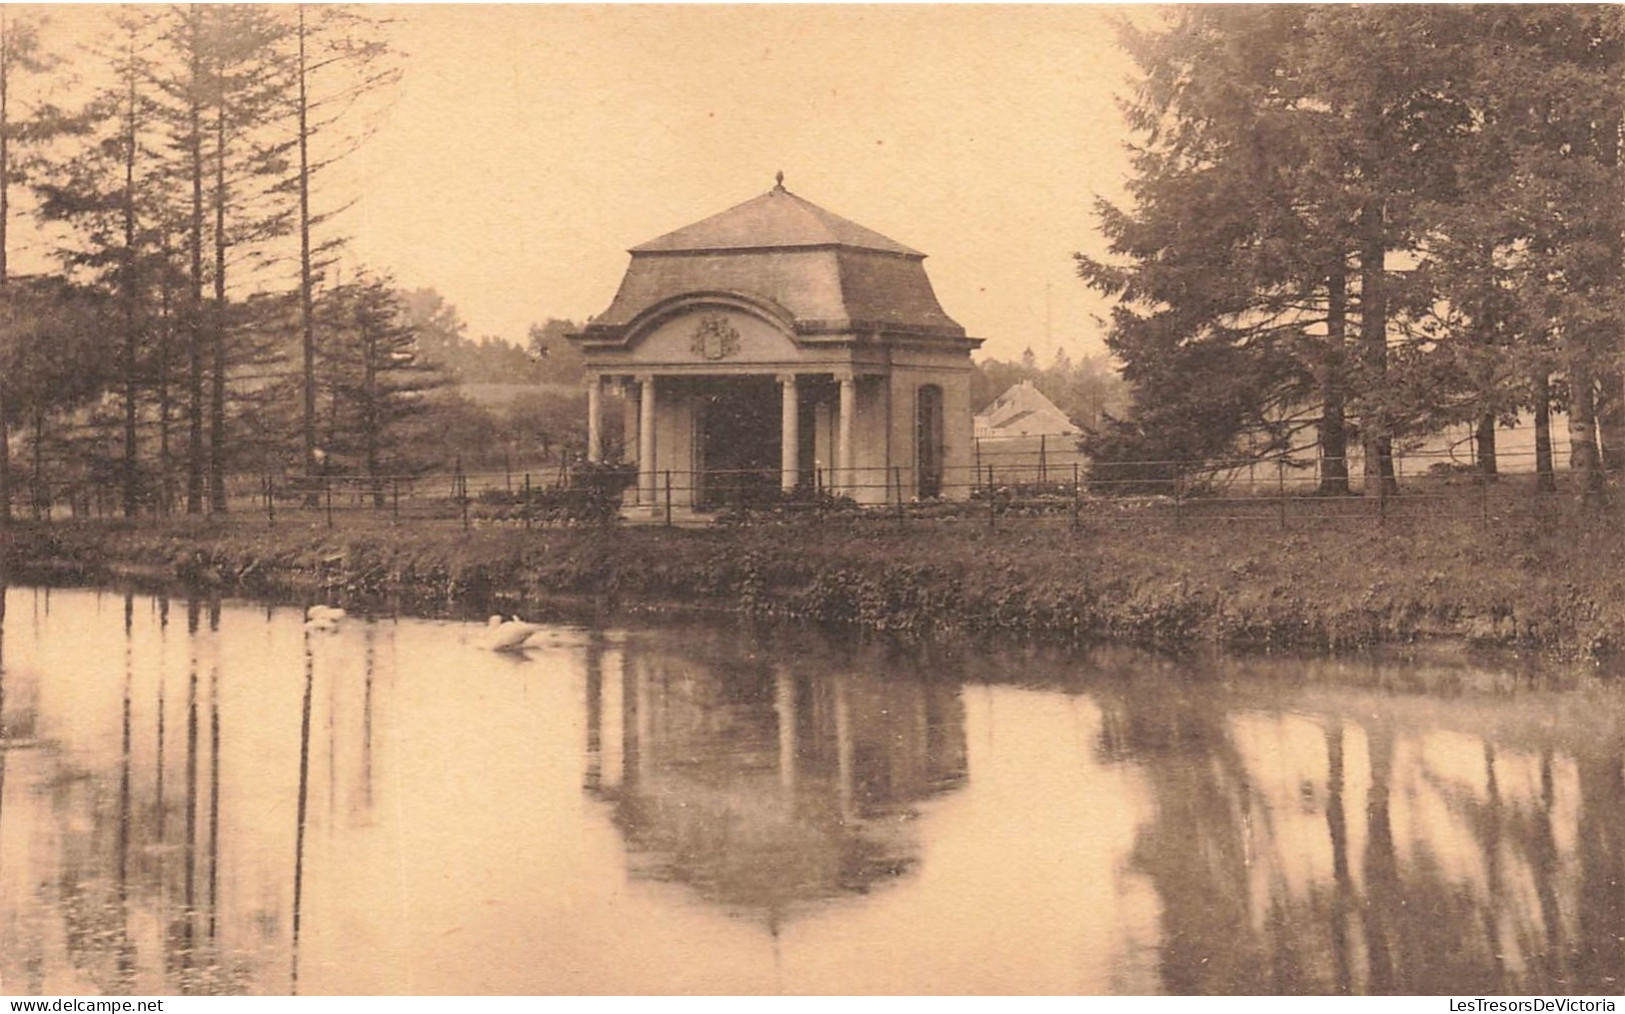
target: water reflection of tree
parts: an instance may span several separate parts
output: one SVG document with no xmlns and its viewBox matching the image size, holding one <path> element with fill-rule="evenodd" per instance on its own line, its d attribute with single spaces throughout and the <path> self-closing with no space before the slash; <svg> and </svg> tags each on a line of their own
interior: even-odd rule
<svg viewBox="0 0 1625 1014">
<path fill-rule="evenodd" d="M 1576 845 L 1579 867 L 1579 909 L 1572 992 L 1618 994 L 1625 971 L 1625 784 L 1621 763 L 1625 738 L 1616 736 L 1604 742 L 1587 742 L 1577 764 L 1582 805 Z"/>
<path fill-rule="evenodd" d="M 79 772 L 51 781 L 51 805 L 58 842 L 57 873 L 44 900 L 61 918 L 67 955 L 76 968 L 106 993 L 136 992 L 137 963 L 131 928 L 133 913 L 141 909 L 156 915 L 162 927 L 162 966 L 167 990 L 182 994 L 239 993 L 248 987 L 248 971 L 224 958 L 218 940 L 220 741 L 218 672 L 204 679 L 195 647 L 205 608 L 212 628 L 218 628 L 219 603 L 189 602 L 184 777 L 177 800 L 162 796 L 163 743 L 159 739 L 151 781 L 136 770 L 132 756 L 138 731 L 134 719 L 133 596 L 124 596 L 124 661 L 119 758 L 116 779 L 94 772 Z M 167 632 L 168 608 L 165 600 L 158 610 L 160 638 Z M 179 809 L 182 820 L 165 819 L 170 808 Z M 152 729 L 161 738 L 162 721 Z M 159 712 L 164 707 L 159 684 Z"/>
<path fill-rule="evenodd" d="M 1142 831 L 1132 861 L 1154 880 L 1162 903 L 1161 970 L 1165 989 L 1176 994 L 1286 992 L 1276 975 L 1269 943 L 1252 928 L 1246 825 L 1254 817 L 1246 768 L 1225 731 L 1226 711 L 1202 688 L 1174 688 L 1160 680 L 1128 681 L 1115 692 L 1103 694 L 1103 751 L 1111 758 L 1136 761 L 1147 771 L 1157 803 L 1157 819 Z"/>
<path fill-rule="evenodd" d="M 1573 741 L 1558 730 L 1522 731 L 1518 750 L 1502 750 L 1493 731 L 1455 742 L 1450 764 L 1471 774 L 1475 758 L 1460 743 L 1475 743 L 1478 776 L 1451 777 L 1433 767 L 1419 744 L 1433 727 L 1430 714 L 1409 722 L 1403 697 L 1353 720 L 1343 711 L 1288 718 L 1278 705 L 1264 710 L 1271 720 L 1320 724 L 1325 753 L 1290 760 L 1320 773 L 1289 798 L 1237 748 L 1248 731 L 1233 720 L 1244 705 L 1218 684 L 1149 680 L 1126 681 L 1100 696 L 1105 712 L 1101 748 L 1108 756 L 1144 767 L 1157 797 L 1157 819 L 1142 830 L 1133 861 L 1154 880 L 1163 904 L 1161 965 L 1165 988 L 1176 993 L 1251 992 L 1276 993 L 1613 992 L 1625 967 L 1625 787 L 1618 734 Z M 1566 751 L 1574 758 L 1580 809 L 1572 837 L 1559 831 L 1553 759 Z M 1518 793 L 1503 784 L 1503 762 L 1514 753 L 1538 770 L 1539 788 Z M 1304 823 L 1272 827 L 1272 815 L 1319 808 L 1323 842 L 1302 841 Z M 1292 885 L 1284 870 L 1311 866 L 1308 885 Z M 1449 826 L 1425 820 L 1424 807 L 1435 807 L 1450 819 Z M 1559 854 L 1559 839 L 1574 841 L 1572 858 Z M 1330 854 L 1324 866 L 1303 857 Z"/>
<path fill-rule="evenodd" d="M 712 902 L 765 917 L 772 926 L 804 902 L 869 891 L 907 873 L 918 861 L 918 846 L 910 826 L 918 802 L 962 784 L 966 776 L 964 713 L 957 682 L 922 678 L 905 659 L 869 655 L 859 658 L 735 646 L 730 637 L 700 634 L 658 642 L 633 637 L 608 671 L 600 644 L 588 649 L 588 754 L 588 792 L 611 802 L 638 876 L 684 883 Z M 607 776 L 601 753 L 619 756 Z"/>
</svg>

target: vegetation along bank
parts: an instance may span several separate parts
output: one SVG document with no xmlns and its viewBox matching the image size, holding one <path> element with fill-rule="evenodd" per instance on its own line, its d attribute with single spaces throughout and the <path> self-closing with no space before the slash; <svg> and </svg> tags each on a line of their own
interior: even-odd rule
<svg viewBox="0 0 1625 1014">
<path fill-rule="evenodd" d="M 240 595 L 290 595 L 348 604 L 383 603 L 411 611 L 529 612 L 569 599 L 623 612 L 696 609 L 915 636 L 943 633 L 1078 644 L 1111 641 L 1175 650 L 1205 646 L 1258 650 L 1346 650 L 1443 638 L 1602 662 L 1625 646 L 1625 543 L 1611 523 L 1553 532 L 1532 518 L 1485 527 L 1466 519 L 1411 531 L 1370 528 L 1286 532 L 1254 524 L 1183 529 L 1170 525 L 1067 528 L 1035 524 L 990 530 L 964 521 L 894 525 L 865 520 L 821 525 L 761 525 L 723 529 L 454 527 L 432 525 L 258 528 L 242 523 L 16 525 L 5 536 L 5 573 L 11 580 L 156 578 Z"/>
</svg>

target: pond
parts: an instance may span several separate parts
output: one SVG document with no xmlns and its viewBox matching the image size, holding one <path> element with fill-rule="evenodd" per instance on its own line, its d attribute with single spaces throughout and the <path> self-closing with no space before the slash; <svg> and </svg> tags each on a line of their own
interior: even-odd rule
<svg viewBox="0 0 1625 1014">
<path fill-rule="evenodd" d="M 1071 993 L 1619 993 L 1625 959 L 1625 694 L 1607 680 L 1526 672 L 1447 656 L 1399 661 L 1169 659 L 1120 650 L 1078 654 L 854 643 L 813 633 L 685 623 L 602 628 L 548 625 L 522 655 L 488 650 L 480 623 L 352 615 L 332 630 L 307 629 L 301 608 L 107 591 L 9 587 L 0 626 L 0 994 Z"/>
</svg>

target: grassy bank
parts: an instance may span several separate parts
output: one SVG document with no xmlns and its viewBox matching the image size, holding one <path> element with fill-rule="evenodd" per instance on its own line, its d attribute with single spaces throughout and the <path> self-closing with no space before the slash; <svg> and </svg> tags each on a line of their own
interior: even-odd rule
<svg viewBox="0 0 1625 1014">
<path fill-rule="evenodd" d="M 1070 530 L 1063 525 L 1009 525 L 994 531 L 968 522 L 917 522 L 902 526 L 870 520 L 703 530 L 462 528 L 450 525 L 277 526 L 196 521 L 130 526 L 108 523 L 14 527 L 6 540 L 5 565 L 14 580 L 56 575 L 96 581 L 137 573 L 244 594 L 302 594 L 334 601 L 390 600 L 409 609 L 526 611 L 559 598 L 585 599 L 613 609 L 698 608 L 907 634 L 943 631 L 1068 643 L 1115 641 L 1149 646 L 1343 650 L 1443 637 L 1585 659 L 1606 659 L 1625 647 L 1625 540 L 1603 522 L 1561 539 L 1536 522 L 1439 521 L 1414 531 L 1365 526 L 1289 531 L 1258 523 L 1122 526 Z"/>
</svg>

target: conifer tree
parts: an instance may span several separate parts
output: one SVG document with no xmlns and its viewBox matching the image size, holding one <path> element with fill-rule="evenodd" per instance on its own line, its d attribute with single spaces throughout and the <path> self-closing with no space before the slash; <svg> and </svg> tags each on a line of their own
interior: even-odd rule
<svg viewBox="0 0 1625 1014">
<path fill-rule="evenodd" d="M 297 164 L 291 187 L 296 191 L 299 244 L 299 296 L 302 375 L 301 390 L 303 457 L 307 475 L 317 471 L 317 405 L 315 289 L 328 257 L 341 241 L 336 236 L 318 242 L 313 234 L 343 208 L 343 204 L 317 212 L 312 197 L 313 184 L 323 171 L 355 149 L 367 132 L 362 101 L 397 81 L 400 75 L 380 31 L 384 23 L 357 5 L 297 5 L 293 30 L 295 87 L 293 94 L 297 133 Z"/>
<path fill-rule="evenodd" d="M 22 74 L 37 75 L 49 69 L 53 62 L 41 45 L 39 25 L 36 19 L 16 15 L 0 4 L 0 297 L 4 296 L 10 276 L 9 260 L 12 186 L 16 177 L 17 143 L 30 138 L 31 115 L 19 115 L 17 87 Z M 10 421 L 17 395 L 14 378 L 16 360 L 26 352 L 14 344 L 26 339 L 15 329 L 5 340 L 12 347 L 0 348 L 0 353 L 12 360 L 13 369 L 0 369 L 0 527 L 10 523 L 12 498 L 10 452 Z"/>
<path fill-rule="evenodd" d="M 419 356 L 417 329 L 405 318 L 402 301 L 389 280 L 363 271 L 354 281 L 325 290 L 316 305 L 316 321 L 323 339 L 321 350 L 330 403 L 325 453 L 341 468 L 348 468 L 366 477 L 376 506 L 384 506 L 384 475 L 401 467 L 402 454 L 394 441 L 404 422 L 428 409 L 423 395 L 443 382 Z"/>
</svg>

